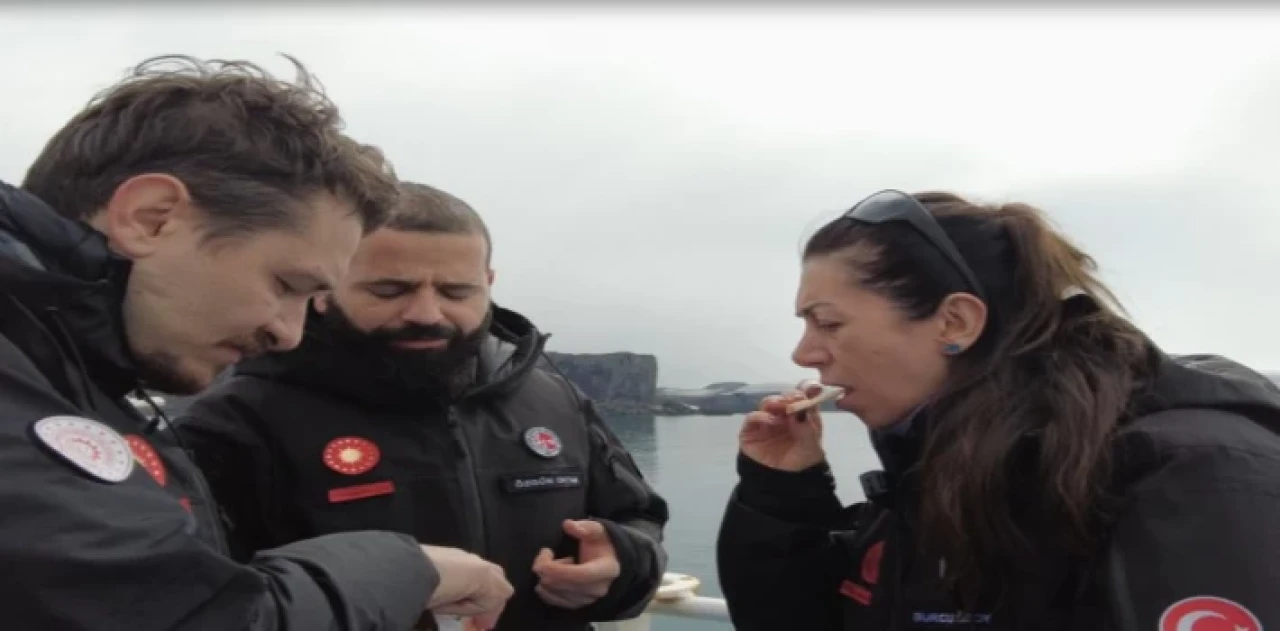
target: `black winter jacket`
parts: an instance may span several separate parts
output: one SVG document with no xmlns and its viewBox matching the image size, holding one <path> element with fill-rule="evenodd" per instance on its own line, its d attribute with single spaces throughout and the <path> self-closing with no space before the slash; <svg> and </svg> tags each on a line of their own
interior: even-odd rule
<svg viewBox="0 0 1280 631">
<path fill-rule="evenodd" d="M 909 471 L 923 439 L 922 431 L 872 433 L 885 470 L 862 476 L 868 500 L 843 509 L 834 494 L 834 481 L 825 463 L 795 474 L 769 469 L 739 455 L 740 482 L 729 503 L 718 541 L 718 570 L 736 629 L 744 631 L 782 629 L 874 631 L 917 629 L 966 629 L 1176 631 L 1219 629 L 1249 631 L 1280 627 L 1280 392 L 1272 382 L 1237 364 L 1214 356 L 1163 357 L 1153 388 L 1138 400 L 1134 417 L 1123 425 L 1116 442 L 1114 491 L 1122 500 L 1099 552 L 1074 559 L 1047 546 L 1026 560 L 1016 585 L 1006 595 L 985 594 L 985 602 L 1002 604 L 965 612 L 936 579 L 945 560 L 921 555 L 913 534 L 913 501 Z"/>
<path fill-rule="evenodd" d="M 476 381 L 451 404 L 394 383 L 380 357 L 352 357 L 316 326 L 294 352 L 266 356 L 239 365 L 228 380 L 189 403 L 174 424 L 207 474 L 228 521 L 232 544 L 241 557 L 306 537 L 360 529 L 384 529 L 414 535 L 421 543 L 464 548 L 503 566 L 516 591 L 500 619 L 498 629 L 580 630 L 597 621 L 632 617 L 642 611 L 660 584 L 667 559 L 661 543 L 668 505 L 644 480 L 635 463 L 590 403 L 566 380 L 540 363 L 545 338 L 522 315 L 496 306 L 491 334 L 480 351 Z M 619 555 L 622 572 L 605 598 L 581 610 L 567 611 L 544 604 L 534 592 L 533 560 L 541 547 L 551 547 L 560 556 L 573 553 L 577 543 L 563 533 L 563 520 L 590 518 L 603 522 Z"/>
<path fill-rule="evenodd" d="M 228 558 L 213 504 L 201 475 L 164 426 L 144 420 L 123 397 L 140 385 L 123 335 L 122 304 L 130 263 L 110 252 L 101 234 L 82 224 L 63 219 L 34 197 L 0 182 L 0 472 L 0 603 L 5 629 L 43 631 L 372 630 L 402 630 L 414 625 L 438 580 L 412 538 L 389 533 L 350 533 L 264 550 L 240 563 Z"/>
</svg>

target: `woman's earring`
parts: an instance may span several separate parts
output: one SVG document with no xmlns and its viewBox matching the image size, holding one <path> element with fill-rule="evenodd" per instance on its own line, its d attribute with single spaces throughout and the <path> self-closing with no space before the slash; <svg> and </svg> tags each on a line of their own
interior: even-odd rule
<svg viewBox="0 0 1280 631">
<path fill-rule="evenodd" d="M 963 349 L 961 345 L 957 343 L 950 343 L 944 346 L 943 351 L 947 355 L 956 355 L 960 353 Z"/>
</svg>

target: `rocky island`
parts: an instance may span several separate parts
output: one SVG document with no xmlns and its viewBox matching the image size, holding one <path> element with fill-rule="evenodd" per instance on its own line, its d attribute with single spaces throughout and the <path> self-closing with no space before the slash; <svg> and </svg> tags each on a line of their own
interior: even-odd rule
<svg viewBox="0 0 1280 631">
<path fill-rule="evenodd" d="M 710 384 L 702 388 L 692 389 L 659 388 L 656 399 L 656 413 L 664 415 L 722 415 L 747 413 L 757 409 L 762 398 L 795 389 L 795 382 L 781 382 L 752 384 L 740 382 L 720 382 Z M 827 401 L 820 405 L 819 409 L 832 412 L 836 409 L 833 402 Z"/>
<path fill-rule="evenodd" d="M 751 384 L 743 382 L 720 382 L 694 389 L 658 388 L 658 364 L 656 356 L 624 352 L 597 354 L 582 354 L 547 352 L 547 358 L 569 379 L 594 401 L 601 412 L 612 415 L 719 415 L 740 414 L 755 410 L 763 397 L 792 389 L 795 383 L 773 383 Z M 834 410 L 834 404 L 828 402 L 822 405 L 823 410 Z"/>
<path fill-rule="evenodd" d="M 552 352 L 548 351 L 545 355 L 555 368 L 593 400 L 602 413 L 612 415 L 653 415 L 656 398 L 658 367 L 656 356 L 626 352 L 616 352 L 600 354 L 576 354 Z"/>
</svg>

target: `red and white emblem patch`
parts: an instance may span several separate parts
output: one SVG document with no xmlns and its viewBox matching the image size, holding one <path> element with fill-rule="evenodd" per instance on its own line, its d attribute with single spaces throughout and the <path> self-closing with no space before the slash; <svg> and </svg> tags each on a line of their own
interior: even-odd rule
<svg viewBox="0 0 1280 631">
<path fill-rule="evenodd" d="M 360 475 L 373 469 L 380 460 L 380 450 L 374 443 L 366 439 L 357 437 L 342 437 L 330 441 L 326 446 L 323 453 L 324 463 L 332 470 L 347 475 Z"/>
<path fill-rule="evenodd" d="M 103 482 L 118 483 L 125 481 L 133 472 L 134 458 L 126 441 L 121 435 L 103 423 L 86 418 L 71 416 L 50 416 L 35 422 L 32 427 L 35 437 L 61 459 Z"/>
<path fill-rule="evenodd" d="M 167 474 L 165 466 L 153 446 L 143 437 L 131 434 L 124 436 L 133 455 L 138 462 L 151 477 L 163 488 L 167 482 Z"/>
<path fill-rule="evenodd" d="M 1238 603 L 1223 598 L 1207 596 L 1198 596 L 1184 599 L 1173 604 L 1164 611 L 1159 622 L 1159 631 L 1263 631 L 1262 624 L 1255 615 Z"/>
<path fill-rule="evenodd" d="M 524 441 L 527 447 L 535 454 L 545 458 L 553 458 L 560 454 L 563 445 L 556 433 L 546 427 L 533 427 L 524 432 Z"/>
</svg>

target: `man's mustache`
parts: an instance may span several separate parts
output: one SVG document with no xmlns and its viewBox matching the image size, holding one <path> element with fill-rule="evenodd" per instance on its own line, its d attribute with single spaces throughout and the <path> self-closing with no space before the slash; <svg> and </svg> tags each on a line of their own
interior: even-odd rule
<svg viewBox="0 0 1280 631">
<path fill-rule="evenodd" d="M 422 341 L 451 340 L 458 335 L 458 328 L 441 324 L 424 325 L 420 324 L 409 324 L 395 329 L 382 329 L 375 332 L 374 336 L 388 342 L 413 341 Z"/>
</svg>

